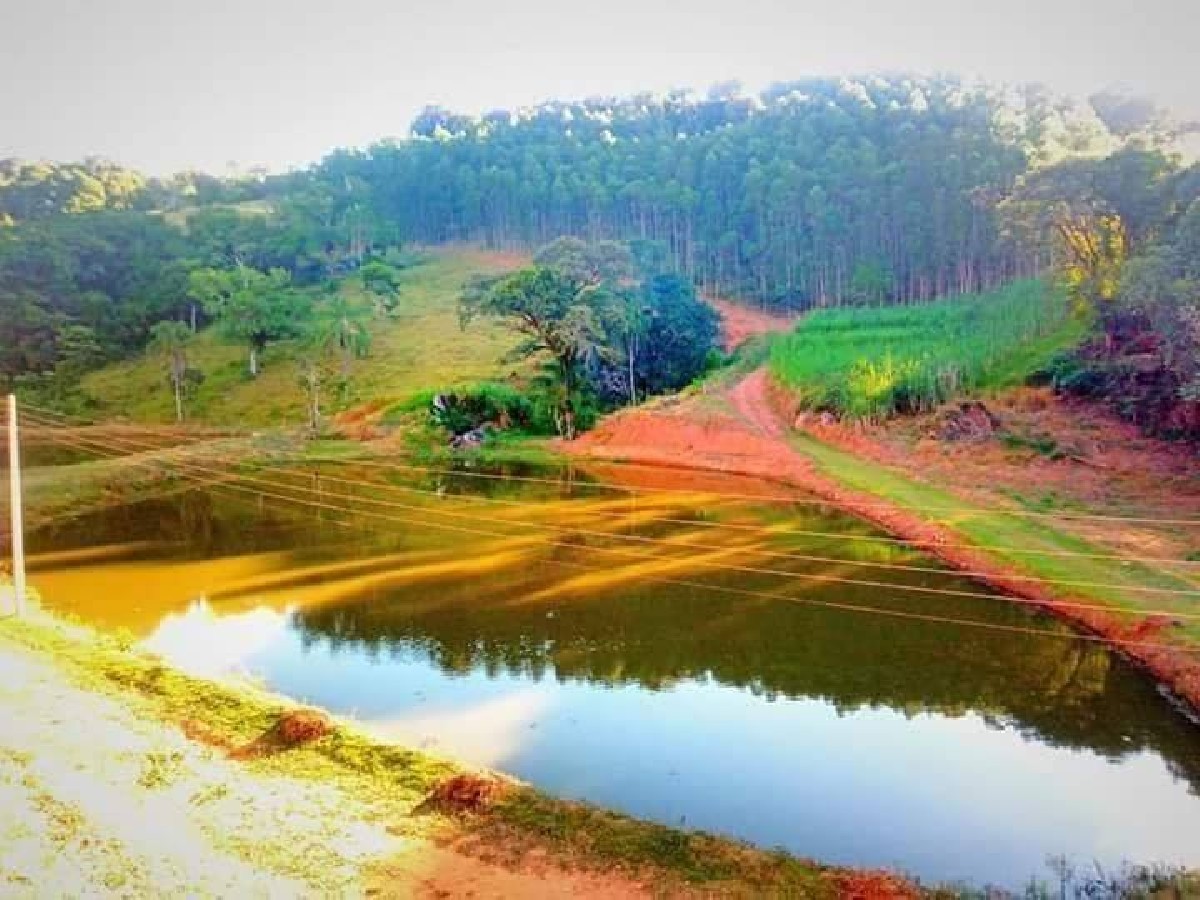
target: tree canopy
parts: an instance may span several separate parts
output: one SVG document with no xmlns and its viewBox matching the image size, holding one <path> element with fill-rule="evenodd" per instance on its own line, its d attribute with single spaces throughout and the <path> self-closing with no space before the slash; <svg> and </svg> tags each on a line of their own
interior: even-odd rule
<svg viewBox="0 0 1200 900">
<path fill-rule="evenodd" d="M 470 117 L 432 106 L 415 118 L 408 139 L 335 152 L 305 171 L 222 179 L 193 172 L 153 179 L 97 159 L 64 164 L 0 160 L 0 377 L 77 377 L 84 367 L 141 352 L 159 320 L 187 321 L 193 329 L 213 323 L 248 347 L 252 370 L 265 343 L 297 331 L 316 288 L 354 275 L 383 311 L 396 312 L 400 243 L 465 241 L 537 254 L 534 274 L 480 291 L 476 302 L 528 330 L 527 337 L 558 359 L 575 347 L 590 390 L 612 402 L 619 393 L 630 403 L 697 368 L 694 358 L 677 371 L 653 358 L 660 342 L 707 346 L 711 316 L 696 303 L 696 293 L 731 296 L 789 312 L 828 306 L 905 303 L 980 290 L 1061 269 L 1072 279 L 1082 306 L 1119 305 L 1128 259 L 1137 259 L 1175 225 L 1200 186 L 1200 169 L 1185 170 L 1167 150 L 1174 127 L 1152 104 L 1107 91 L 1076 107 L 1037 85 L 1008 88 L 943 77 L 817 78 L 778 84 L 754 96 L 726 84 L 708 92 L 557 101 Z M 343 369 L 362 335 L 341 316 Z M 534 326 L 514 304 L 520 300 L 551 313 Z M 1156 267 L 1139 260 L 1143 280 Z"/>
</svg>

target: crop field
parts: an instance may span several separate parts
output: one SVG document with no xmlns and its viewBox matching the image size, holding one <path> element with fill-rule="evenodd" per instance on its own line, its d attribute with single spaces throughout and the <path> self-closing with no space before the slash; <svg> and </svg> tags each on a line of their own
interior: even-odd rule
<svg viewBox="0 0 1200 900">
<path fill-rule="evenodd" d="M 1022 281 L 988 294 L 972 295 L 923 305 L 819 311 L 805 318 L 792 333 L 777 339 L 770 350 L 770 374 L 791 391 L 804 409 L 829 411 L 851 419 L 881 420 L 900 413 L 925 411 L 961 394 L 1011 386 L 1023 382 L 1057 352 L 1080 341 L 1087 324 L 1074 315 L 1064 293 L 1040 281 Z"/>
</svg>

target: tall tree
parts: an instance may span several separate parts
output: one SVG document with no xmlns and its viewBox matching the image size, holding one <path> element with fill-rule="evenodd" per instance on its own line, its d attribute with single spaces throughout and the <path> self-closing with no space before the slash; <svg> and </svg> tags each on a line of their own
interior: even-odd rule
<svg viewBox="0 0 1200 900">
<path fill-rule="evenodd" d="M 325 301 L 317 315 L 323 328 L 337 349 L 340 362 L 340 371 L 343 379 L 348 378 L 353 360 L 368 355 L 371 343 L 370 323 L 371 309 L 354 303 L 340 291 L 334 291 Z"/>
<path fill-rule="evenodd" d="M 182 422 L 184 418 L 183 396 L 188 370 L 187 349 L 194 335 L 186 323 L 173 320 L 158 322 L 152 329 L 149 350 L 165 362 L 167 370 L 168 380 L 173 392 L 177 422 Z"/>
<path fill-rule="evenodd" d="M 586 365 L 604 352 L 604 310 L 597 304 L 603 295 L 589 289 L 586 283 L 557 269 L 534 267 L 495 279 L 474 282 L 467 287 L 460 302 L 460 316 L 464 326 L 479 315 L 497 318 L 527 338 L 515 353 L 522 358 L 546 353 L 553 362 L 556 378 L 553 402 L 556 427 L 560 435 L 570 440 L 577 436 L 579 407 L 589 387 L 586 377 Z"/>
<path fill-rule="evenodd" d="M 248 352 L 248 370 L 251 377 L 258 376 L 260 355 L 269 342 L 294 334 L 308 307 L 307 298 L 290 288 L 290 278 L 284 270 L 279 269 L 263 272 L 244 266 L 229 270 L 201 269 L 192 272 L 189 279 L 190 294 L 199 300 L 207 313 L 214 318 L 227 337 L 246 345 Z"/>
</svg>

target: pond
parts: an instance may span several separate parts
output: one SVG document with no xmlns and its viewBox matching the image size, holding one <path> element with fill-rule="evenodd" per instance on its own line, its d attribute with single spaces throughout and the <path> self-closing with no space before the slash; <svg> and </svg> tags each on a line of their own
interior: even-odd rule
<svg viewBox="0 0 1200 900">
<path fill-rule="evenodd" d="M 664 823 L 708 830 L 833 863 L 895 868 L 928 879 L 1016 886 L 1045 875 L 1050 854 L 1115 868 L 1124 860 L 1200 865 L 1200 731 L 1148 680 L 1104 648 L 943 568 L 856 520 L 750 479 L 705 477 L 664 490 L 655 476 L 618 466 L 588 475 L 531 470 L 443 473 L 378 466 L 327 466 L 307 472 L 283 468 L 54 523 L 29 537 L 31 580 L 51 605 L 107 628 L 127 628 L 177 665 L 202 674 L 250 673 L 280 692 L 354 717 L 376 735 L 509 772 L 556 795 L 582 799 Z M 640 485 L 632 492 L 607 486 L 618 478 Z"/>
</svg>

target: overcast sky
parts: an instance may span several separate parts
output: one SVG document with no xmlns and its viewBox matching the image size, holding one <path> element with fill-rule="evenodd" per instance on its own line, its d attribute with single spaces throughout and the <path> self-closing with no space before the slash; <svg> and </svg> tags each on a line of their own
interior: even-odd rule
<svg viewBox="0 0 1200 900">
<path fill-rule="evenodd" d="M 739 79 L 749 87 L 814 74 L 860 74 L 880 71 L 951 72 L 1005 81 L 1041 81 L 1078 96 L 1114 83 L 1151 95 L 1183 115 L 1200 118 L 1200 0 L 831 0 L 820 4 L 797 0 L 421 0 L 47 0 L 0 0 L 0 155 L 67 160 L 97 154 L 159 174 L 193 166 L 221 174 L 229 161 L 280 170 L 310 162 L 337 146 L 360 146 L 382 137 L 403 135 L 415 111 L 432 102 L 470 113 L 560 98 L 684 87 L 705 88 L 716 81 Z"/>
</svg>

